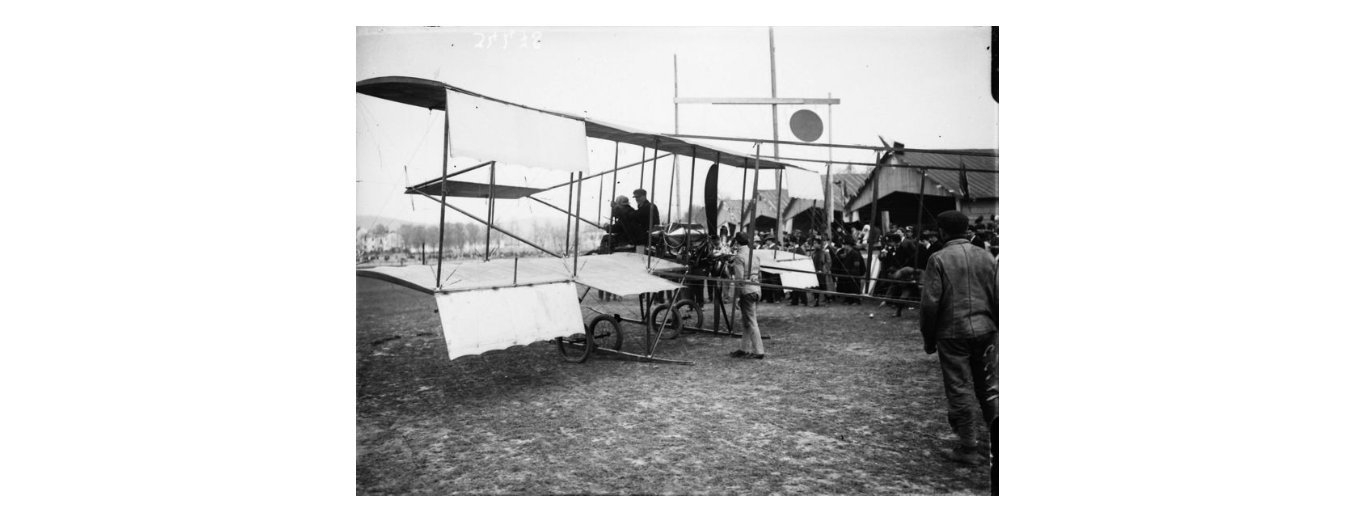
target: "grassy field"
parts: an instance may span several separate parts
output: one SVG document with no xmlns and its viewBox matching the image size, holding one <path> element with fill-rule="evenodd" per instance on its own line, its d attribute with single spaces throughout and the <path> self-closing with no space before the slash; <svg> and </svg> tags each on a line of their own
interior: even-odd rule
<svg viewBox="0 0 1354 521">
<path fill-rule="evenodd" d="M 690 334 L 659 344 L 657 356 L 696 362 L 694 366 L 637 363 L 595 354 L 584 365 L 561 362 L 553 343 L 540 343 L 448 361 L 432 298 L 385 282 L 357 278 L 357 493 L 361 495 L 587 495 L 599 494 L 756 495 L 819 495 L 988 494 L 988 467 L 964 468 L 943 459 L 939 453 L 952 445 L 937 359 L 923 354 L 915 310 L 895 319 L 887 309 L 868 319 L 872 306 L 789 307 L 786 303 L 760 305 L 768 358 L 760 361 L 733 359 L 725 355 L 739 346 L 737 338 Z M 584 303 L 585 320 L 599 311 L 637 318 L 636 298 L 603 304 L 592 293 Z M 628 343 L 644 336 L 639 325 L 625 324 Z"/>
</svg>

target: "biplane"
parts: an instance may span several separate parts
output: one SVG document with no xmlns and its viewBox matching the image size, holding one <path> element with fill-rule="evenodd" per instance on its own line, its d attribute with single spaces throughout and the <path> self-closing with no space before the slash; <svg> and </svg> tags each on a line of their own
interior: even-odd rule
<svg viewBox="0 0 1354 521">
<path fill-rule="evenodd" d="M 606 227 L 582 218 L 582 181 L 627 168 L 621 167 L 588 176 L 587 137 L 651 149 L 656 161 L 660 152 L 692 158 L 692 192 L 694 188 L 695 158 L 712 162 L 707 179 L 707 200 L 712 195 L 719 165 L 753 170 L 755 187 L 760 170 L 797 169 L 810 176 L 807 197 L 818 183 L 816 174 L 785 163 L 617 125 L 582 116 L 534 108 L 485 96 L 437 81 L 408 77 L 380 77 L 357 82 L 357 93 L 444 113 L 443 174 L 408 187 L 405 192 L 438 202 L 444 226 L 446 209 L 459 212 L 493 230 L 533 247 L 550 257 L 490 258 L 487 233 L 484 259 L 444 261 L 440 240 L 436 265 L 359 268 L 356 275 L 388 281 L 432 296 L 436 302 L 450 359 L 552 339 L 567 362 L 584 362 L 595 349 L 646 361 L 691 363 L 654 357 L 657 341 L 689 330 L 738 336 L 734 331 L 703 330 L 701 310 L 692 301 L 676 298 L 690 272 L 715 246 L 707 231 L 717 226 L 707 206 L 708 223 L 671 223 L 651 229 L 643 253 L 614 251 L 579 258 L 580 226 Z M 567 214 L 572 222 L 573 258 L 532 243 L 494 223 L 495 200 L 526 198 Z M 640 321 L 600 313 L 585 325 L 576 286 L 622 296 L 640 296 Z M 566 182 L 538 188 L 499 181 L 498 170 L 509 166 L 544 184 L 569 176 Z M 621 322 L 644 323 L 645 341 L 641 349 L 624 348 Z M 569 186 L 570 209 L 560 208 L 537 198 L 538 193 Z M 455 205 L 456 199 L 485 198 L 489 214 L 481 218 Z M 475 165 L 448 172 L 449 157 L 472 158 Z M 782 251 L 766 264 L 797 262 L 800 269 L 809 258 L 791 259 Z M 481 172 L 480 180 L 463 180 L 469 172 Z"/>
</svg>

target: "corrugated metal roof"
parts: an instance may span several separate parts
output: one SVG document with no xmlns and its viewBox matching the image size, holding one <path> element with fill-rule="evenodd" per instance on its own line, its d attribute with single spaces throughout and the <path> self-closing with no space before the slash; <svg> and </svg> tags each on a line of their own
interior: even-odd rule
<svg viewBox="0 0 1354 521">
<path fill-rule="evenodd" d="M 879 183 L 879 198 L 896 192 L 928 195 L 953 196 L 962 195 L 959 171 L 930 169 L 926 167 L 966 168 L 997 169 L 997 157 L 958 156 L 926 152 L 909 152 L 901 156 L 890 155 L 887 159 L 888 166 L 876 167 L 863 182 L 862 186 L 868 187 L 875 175 L 881 175 Z M 999 198 L 999 174 L 968 171 L 967 175 L 973 198 Z M 861 189 L 845 207 L 851 212 L 869 205 L 873 194 Z M 997 153 L 990 149 L 955 149 L 959 152 Z M 896 175 L 900 171 L 906 175 Z M 920 175 L 925 171 L 925 179 Z"/>
<path fill-rule="evenodd" d="M 858 193 L 869 177 L 869 174 L 845 173 L 832 175 L 834 182 L 841 181 L 841 190 L 834 190 L 834 208 L 839 209 L 843 208 L 846 203 Z"/>
<path fill-rule="evenodd" d="M 647 132 L 616 124 L 563 112 L 546 110 L 510 102 L 472 92 L 437 81 L 403 76 L 387 76 L 358 81 L 356 88 L 357 92 L 388 100 L 429 109 L 446 110 L 446 89 L 552 115 L 584 121 L 587 137 L 611 140 L 701 159 L 737 167 L 770 169 L 801 168 L 794 165 L 772 161 L 763 156 L 758 162 L 754 157 L 720 148 L 690 142 L 656 133 Z"/>
<path fill-rule="evenodd" d="M 716 214 L 717 226 L 726 223 L 737 223 L 742 201 L 739 199 L 725 198 L 719 198 Z M 695 214 L 694 222 L 704 224 L 706 219 L 705 214 L 705 208 L 700 204 L 694 206 Z"/>
<path fill-rule="evenodd" d="M 753 207 L 751 197 L 749 197 L 748 208 L 745 212 L 755 212 L 754 217 L 764 217 L 775 218 L 776 214 L 777 200 L 777 192 L 774 190 L 758 190 L 757 206 Z M 790 203 L 790 197 L 782 192 L 781 199 L 782 208 Z"/>
<path fill-rule="evenodd" d="M 966 156 L 927 152 L 910 151 L 898 157 L 902 164 L 911 166 L 922 167 L 960 168 L 962 164 L 966 169 L 987 170 L 998 170 L 999 157 Z M 953 149 L 954 152 L 998 153 L 997 149 Z"/>
<path fill-rule="evenodd" d="M 833 174 L 834 182 L 841 181 L 841 186 L 834 189 L 834 211 L 843 211 L 846 203 L 860 190 L 869 174 L 845 173 Z M 811 208 L 822 208 L 824 203 L 820 200 L 811 200 L 795 198 L 784 209 L 784 219 L 790 219 Z M 846 195 L 841 194 L 845 188 Z"/>
<path fill-rule="evenodd" d="M 973 199 L 994 198 L 998 197 L 998 180 L 999 174 L 987 173 L 967 172 L 970 195 Z M 956 194 L 963 194 L 960 172 L 936 170 L 928 170 L 926 174 Z"/>
<path fill-rule="evenodd" d="M 980 171 L 997 171 L 1001 157 L 966 156 L 955 156 L 955 154 L 941 154 L 926 152 L 909 152 L 898 158 L 915 168 L 926 168 L 926 166 L 945 166 L 945 168 L 958 168 L 962 165 L 967 169 L 969 197 L 976 199 L 997 198 L 997 173 L 987 172 L 975 172 L 971 169 L 980 169 Z M 935 179 L 956 194 L 962 194 L 959 181 L 959 171 L 937 171 L 937 169 L 926 169 L 926 176 Z M 998 153 L 996 149 L 956 149 L 952 152 L 974 152 L 992 154 Z"/>
</svg>

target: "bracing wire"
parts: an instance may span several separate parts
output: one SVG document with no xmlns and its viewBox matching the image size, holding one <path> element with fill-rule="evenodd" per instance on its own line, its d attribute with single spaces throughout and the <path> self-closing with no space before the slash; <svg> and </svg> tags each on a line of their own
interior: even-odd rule
<svg viewBox="0 0 1354 521">
<path fill-rule="evenodd" d="M 358 114 L 366 125 L 369 135 L 370 133 L 376 146 L 376 150 L 378 154 L 378 164 L 381 171 L 384 171 L 384 161 L 378 136 L 372 126 L 379 128 L 380 127 L 372 122 L 373 116 L 365 115 L 360 110 Z M 361 101 L 359 99 L 359 105 L 366 111 L 365 107 L 361 105 Z"/>
<path fill-rule="evenodd" d="M 424 134 L 405 162 L 406 166 L 414 157 L 426 141 L 427 137 L 430 133 L 434 120 L 431 116 L 431 109 L 427 119 L 428 123 L 425 127 L 425 132 Z"/>
</svg>

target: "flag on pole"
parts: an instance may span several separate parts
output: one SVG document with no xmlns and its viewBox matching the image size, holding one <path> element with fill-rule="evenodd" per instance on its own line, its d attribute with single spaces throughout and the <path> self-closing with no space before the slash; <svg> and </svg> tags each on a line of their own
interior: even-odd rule
<svg viewBox="0 0 1354 521">
<path fill-rule="evenodd" d="M 959 191 L 963 192 L 964 200 L 973 199 L 968 194 L 968 172 L 964 172 L 964 157 L 959 157 Z"/>
</svg>

